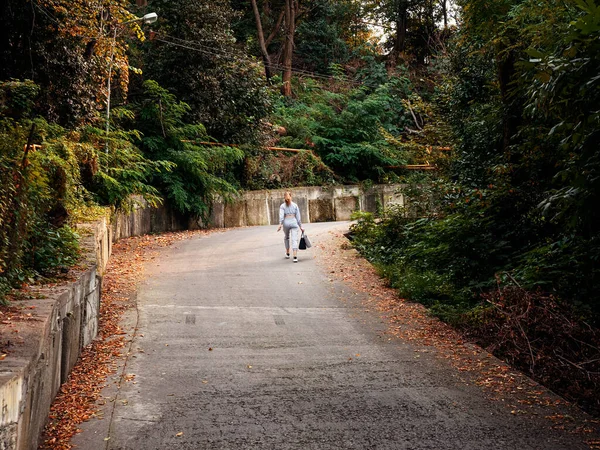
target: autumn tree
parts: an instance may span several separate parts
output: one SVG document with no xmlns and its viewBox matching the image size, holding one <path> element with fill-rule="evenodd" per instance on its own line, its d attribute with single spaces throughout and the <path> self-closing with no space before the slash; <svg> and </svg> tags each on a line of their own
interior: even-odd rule
<svg viewBox="0 0 600 450">
<path fill-rule="evenodd" d="M 42 89 L 38 102 L 40 109 L 47 118 L 65 124 L 81 123 L 97 117 L 97 111 L 104 106 L 107 98 L 107 79 L 110 68 L 115 86 L 123 93 L 127 91 L 129 72 L 126 37 L 136 35 L 143 40 L 139 23 L 131 20 L 136 17 L 129 11 L 129 2 L 122 0 L 113 0 L 99 3 L 75 2 L 64 0 L 42 0 L 28 3 L 15 0 L 7 0 L 5 11 L 0 18 L 0 38 L 2 45 L 0 56 L 0 79 L 21 78 L 33 79 Z"/>
</svg>

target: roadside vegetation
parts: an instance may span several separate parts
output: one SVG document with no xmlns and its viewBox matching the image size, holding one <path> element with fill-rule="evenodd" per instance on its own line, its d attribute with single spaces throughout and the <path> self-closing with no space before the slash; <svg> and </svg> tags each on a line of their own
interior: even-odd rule
<svg viewBox="0 0 600 450">
<path fill-rule="evenodd" d="M 600 410 L 599 358 L 600 280 L 599 152 L 600 122 L 599 56 L 600 8 L 590 1 L 568 5 L 562 2 L 466 2 L 473 7 L 464 10 L 462 25 L 451 45 L 448 75 L 438 87 L 443 115 L 451 127 L 454 151 L 443 172 L 430 181 L 408 186 L 406 193 L 411 200 L 405 208 L 390 209 L 377 218 L 369 214 L 360 215 L 352 233 L 355 246 L 375 264 L 401 296 L 427 305 L 433 314 L 460 327 L 485 346 L 550 387 L 598 414 Z"/>
<path fill-rule="evenodd" d="M 0 91 L 0 301 L 11 289 L 41 278 L 53 278 L 78 261 L 77 222 L 131 207 L 132 199 L 141 197 L 154 206 L 165 203 L 183 215 L 207 218 L 213 196 L 231 198 L 243 189 L 272 189 L 304 185 L 404 183 L 407 206 L 358 216 L 352 233 L 353 245 L 375 264 L 401 296 L 427 305 L 433 314 L 457 326 L 486 347 L 595 413 L 600 410 L 600 344 L 597 331 L 600 317 L 600 189 L 598 140 L 600 136 L 600 5 L 594 0 L 536 2 L 532 0 L 411 0 L 246 0 L 106 1 L 74 4 L 66 0 L 9 1 L 1 18 Z M 148 26 L 136 19 L 155 11 L 159 21 Z"/>
</svg>

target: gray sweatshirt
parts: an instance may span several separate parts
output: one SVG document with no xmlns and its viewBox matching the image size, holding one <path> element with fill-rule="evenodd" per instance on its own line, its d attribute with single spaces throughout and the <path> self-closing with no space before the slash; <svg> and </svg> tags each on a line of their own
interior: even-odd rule
<svg viewBox="0 0 600 450">
<path fill-rule="evenodd" d="M 281 204 L 279 212 L 279 220 L 280 224 L 290 227 L 295 228 L 296 226 L 302 228 L 300 211 L 298 206 L 293 202 L 288 206 L 285 202 Z"/>
</svg>

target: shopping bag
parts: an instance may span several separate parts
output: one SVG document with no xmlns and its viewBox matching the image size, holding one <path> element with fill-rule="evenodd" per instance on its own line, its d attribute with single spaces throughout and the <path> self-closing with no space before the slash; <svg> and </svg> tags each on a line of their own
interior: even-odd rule
<svg viewBox="0 0 600 450">
<path fill-rule="evenodd" d="M 299 243 L 299 249 L 302 250 L 306 250 L 306 249 L 311 247 L 312 245 L 308 236 L 304 233 L 303 232 Z"/>
</svg>

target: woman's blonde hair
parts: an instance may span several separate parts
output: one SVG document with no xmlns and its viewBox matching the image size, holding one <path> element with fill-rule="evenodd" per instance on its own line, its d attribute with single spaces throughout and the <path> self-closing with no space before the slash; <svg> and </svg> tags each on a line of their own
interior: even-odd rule
<svg viewBox="0 0 600 450">
<path fill-rule="evenodd" d="M 287 204 L 288 202 L 287 198 L 289 197 L 289 202 L 291 202 L 292 196 L 292 195 L 291 191 L 286 191 L 284 194 L 284 200 Z"/>
</svg>

